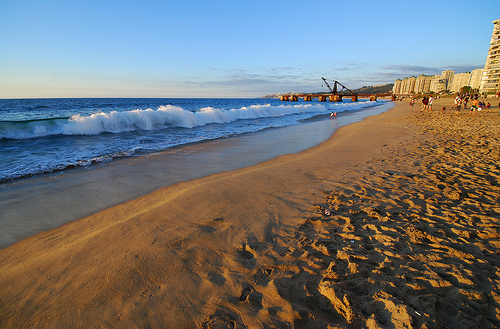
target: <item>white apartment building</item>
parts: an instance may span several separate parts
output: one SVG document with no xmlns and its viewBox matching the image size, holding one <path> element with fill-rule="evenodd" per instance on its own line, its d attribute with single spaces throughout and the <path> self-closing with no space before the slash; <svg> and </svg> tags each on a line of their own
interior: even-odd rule
<svg viewBox="0 0 500 329">
<path fill-rule="evenodd" d="M 447 88 L 448 80 L 441 77 L 441 75 L 436 75 L 432 80 L 430 86 L 430 91 L 433 92 L 438 93 L 448 89 Z"/>
<path fill-rule="evenodd" d="M 482 77 L 483 75 L 484 69 L 476 69 L 471 72 L 470 82 L 469 85 L 474 89 L 480 89 Z"/>
<path fill-rule="evenodd" d="M 416 80 L 414 92 L 418 94 L 419 93 L 427 93 L 430 91 L 430 87 L 433 77 L 434 76 L 421 75 L 416 78 Z"/>
<path fill-rule="evenodd" d="M 484 70 L 480 88 L 480 92 L 486 94 L 496 94 L 500 92 L 500 25 L 500 19 L 492 22 L 494 25 L 492 36 Z"/>
<path fill-rule="evenodd" d="M 417 77 L 409 77 L 403 79 L 399 79 L 394 83 L 393 92 L 394 95 L 403 95 L 427 93 L 432 92 L 439 93 L 448 90 L 455 93 L 461 92 L 462 87 L 469 86 L 476 91 L 480 89 L 484 69 L 477 69 L 470 72 L 462 73 L 454 73 L 454 71 L 443 71 L 441 75 L 432 75 L 434 76 L 421 75 Z"/>
<path fill-rule="evenodd" d="M 455 71 L 445 70 L 447 71 L 442 71 L 441 78 L 441 79 L 445 80 L 445 88 L 442 90 L 450 90 L 450 85 L 452 81 L 454 74 L 455 76 Z"/>
<path fill-rule="evenodd" d="M 417 78 L 413 76 L 408 78 L 408 83 L 406 91 L 407 94 L 413 94 L 415 89 L 415 86 Z"/>
<path fill-rule="evenodd" d="M 414 94 L 415 92 L 415 85 L 416 87 L 417 78 L 413 76 L 412 77 L 408 77 L 403 79 L 399 79 L 395 81 L 392 92 L 395 95 L 407 95 Z"/>
<path fill-rule="evenodd" d="M 460 92 L 462 87 L 465 86 L 469 86 L 469 84 L 471 76 L 470 72 L 465 72 L 467 73 L 458 73 L 454 75 L 449 89 L 452 92 Z"/>
<path fill-rule="evenodd" d="M 401 89 L 402 81 L 401 79 L 397 79 L 395 82 L 392 90 L 392 94 L 395 95 L 400 95 L 401 93 Z"/>
</svg>

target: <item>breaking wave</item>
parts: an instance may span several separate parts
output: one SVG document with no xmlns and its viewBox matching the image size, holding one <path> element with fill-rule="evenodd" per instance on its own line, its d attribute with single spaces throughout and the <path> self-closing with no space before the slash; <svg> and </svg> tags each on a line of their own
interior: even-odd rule
<svg viewBox="0 0 500 329">
<path fill-rule="evenodd" d="M 96 113 L 88 116 L 75 115 L 70 117 L 54 118 L 20 121 L 0 121 L 0 139 L 24 139 L 55 135 L 96 135 L 104 133 L 117 133 L 141 130 L 153 130 L 168 127 L 175 127 L 192 128 L 217 123 L 228 123 L 240 120 L 262 118 L 280 117 L 290 115 L 311 113 L 311 115 L 331 111 L 332 107 L 337 111 L 366 108 L 374 105 L 373 102 L 360 102 L 354 106 L 350 103 L 341 103 L 333 105 L 315 104 L 281 105 L 277 106 L 267 105 L 254 105 L 237 109 L 222 110 L 210 107 L 206 107 L 194 112 L 186 110 L 180 107 L 171 105 L 161 106 L 156 110 L 150 109 L 139 109 L 121 112 L 117 111 Z"/>
</svg>

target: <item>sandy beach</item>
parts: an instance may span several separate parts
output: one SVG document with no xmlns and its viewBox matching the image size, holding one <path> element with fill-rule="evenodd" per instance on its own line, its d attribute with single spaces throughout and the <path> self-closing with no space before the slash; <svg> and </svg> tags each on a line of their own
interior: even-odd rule
<svg viewBox="0 0 500 329">
<path fill-rule="evenodd" d="M 326 142 L 297 154 L 281 156 L 257 165 L 176 184 L 49 231 L 41 233 L 0 250 L 0 328 L 9 328 L 431 328 L 500 328 L 500 117 L 498 108 L 487 109 L 472 115 L 466 110 L 458 114 L 451 110 L 453 98 L 435 99 L 433 112 L 420 112 L 420 103 L 411 108 L 405 100 L 387 112 L 341 128 Z"/>
</svg>

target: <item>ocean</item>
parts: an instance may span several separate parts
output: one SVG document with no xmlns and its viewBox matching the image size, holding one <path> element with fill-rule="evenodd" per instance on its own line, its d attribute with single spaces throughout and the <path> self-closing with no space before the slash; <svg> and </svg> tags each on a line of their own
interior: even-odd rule
<svg viewBox="0 0 500 329">
<path fill-rule="evenodd" d="M 144 155 L 198 142 L 246 134 L 272 128 L 296 125 L 319 116 L 325 117 L 333 111 L 338 111 L 339 115 L 380 105 L 385 101 L 374 102 L 366 101 L 334 103 L 314 101 L 285 102 L 275 99 L 208 99 L 174 98 L 63 98 L 59 99 L 0 99 L 0 185 L 24 178 L 112 161 L 117 159 Z"/>
</svg>

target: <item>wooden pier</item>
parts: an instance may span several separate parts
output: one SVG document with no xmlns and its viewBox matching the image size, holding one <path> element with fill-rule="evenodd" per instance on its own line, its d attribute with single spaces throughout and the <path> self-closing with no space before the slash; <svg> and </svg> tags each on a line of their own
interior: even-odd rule
<svg viewBox="0 0 500 329">
<path fill-rule="evenodd" d="M 344 97 L 351 97 L 352 102 L 358 101 L 358 94 L 346 87 L 338 81 L 333 80 L 334 84 L 332 88 L 324 77 L 321 77 L 330 92 L 329 94 L 289 94 L 281 95 L 280 98 L 281 101 L 298 101 L 300 97 L 305 101 L 312 101 L 313 98 L 318 98 L 319 102 L 324 102 L 328 100 L 331 102 L 342 102 Z M 376 101 L 376 95 L 370 95 L 370 101 Z"/>
<path fill-rule="evenodd" d="M 305 101 L 311 101 L 317 97 L 320 102 L 324 102 L 328 101 L 333 102 L 342 102 L 344 97 L 351 97 L 352 102 L 358 101 L 358 95 L 342 95 L 338 94 L 334 95 L 330 94 L 289 94 L 285 95 L 281 95 L 280 98 L 281 101 L 299 101 L 299 99 L 303 99 Z M 370 101 L 376 101 L 377 97 L 374 95 L 366 95 L 367 99 L 369 97 Z"/>
</svg>

